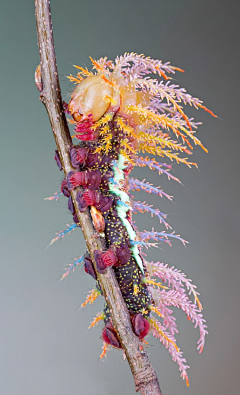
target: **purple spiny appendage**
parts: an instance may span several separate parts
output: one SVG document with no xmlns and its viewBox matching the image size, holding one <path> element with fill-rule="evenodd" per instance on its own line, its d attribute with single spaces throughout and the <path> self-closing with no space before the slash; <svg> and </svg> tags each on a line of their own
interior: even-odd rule
<svg viewBox="0 0 240 395">
<path fill-rule="evenodd" d="M 171 243 L 168 239 L 170 236 L 170 238 L 174 238 L 179 240 L 184 244 L 182 245 L 186 245 L 187 241 L 180 237 L 180 235 L 176 235 L 175 232 L 169 233 L 165 233 L 165 231 L 160 232 L 152 231 L 145 231 L 139 233 L 141 238 L 143 241 L 151 239 L 158 241 L 160 241 L 167 242 L 171 247 Z"/>
<path fill-rule="evenodd" d="M 172 175 L 169 171 L 172 168 L 172 166 L 165 163 L 160 163 L 155 161 L 148 158 L 147 158 L 140 157 L 136 159 L 136 165 L 140 166 L 140 167 L 144 166 L 148 166 L 151 170 L 154 169 L 155 169 L 160 173 L 158 174 L 163 174 L 167 175 L 168 179 L 173 179 L 178 182 L 180 183 L 180 180 Z M 169 170 L 166 170 L 162 168 L 165 167 L 169 169 Z"/>
<path fill-rule="evenodd" d="M 164 192 L 161 188 L 160 190 L 159 187 L 155 187 L 148 183 L 149 182 L 143 182 L 146 180 L 141 181 L 137 179 L 131 178 L 129 178 L 129 185 L 131 190 L 139 190 L 141 189 L 149 193 L 153 193 L 156 194 L 161 197 L 164 196 L 168 198 L 170 200 L 172 200 L 173 197 Z"/>
<path fill-rule="evenodd" d="M 117 58 L 118 62 L 124 70 L 124 74 L 134 78 L 136 72 L 137 77 L 141 75 L 141 78 L 148 74 L 156 74 L 156 68 L 167 73 L 176 74 L 176 67 L 174 67 L 168 62 L 163 63 L 161 60 L 147 58 L 143 55 L 132 53 L 126 53 L 118 57 Z"/>
<path fill-rule="evenodd" d="M 165 163 L 160 162 L 156 162 L 156 161 L 151 159 L 142 157 L 137 157 L 139 158 L 136 158 L 137 163 L 141 164 L 145 164 L 151 166 L 155 164 L 160 167 L 163 167 L 161 166 L 168 168 L 168 169 L 172 169 L 172 165 Z"/>
<path fill-rule="evenodd" d="M 154 215 L 158 217 L 160 221 L 160 223 L 163 223 L 167 229 L 170 228 L 171 230 L 171 227 L 165 220 L 167 216 L 167 215 L 159 211 L 161 210 L 157 209 L 153 209 L 152 206 L 147 205 L 146 203 L 138 202 L 133 202 L 133 209 L 135 213 L 137 213 L 137 211 L 144 213 L 142 212 L 148 212 L 152 214 L 150 215 Z"/>
</svg>

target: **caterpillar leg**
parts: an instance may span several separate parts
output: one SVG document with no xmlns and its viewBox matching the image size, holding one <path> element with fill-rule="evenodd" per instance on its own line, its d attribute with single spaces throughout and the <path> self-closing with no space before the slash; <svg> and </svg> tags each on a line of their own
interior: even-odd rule
<svg viewBox="0 0 240 395">
<path fill-rule="evenodd" d="M 97 269 L 100 274 L 102 274 L 106 271 L 107 267 L 110 267 L 115 265 L 117 261 L 117 259 L 116 254 L 110 249 L 105 252 L 99 250 L 95 250 L 94 255 L 96 261 Z"/>
<path fill-rule="evenodd" d="M 103 330 L 102 335 L 104 342 L 111 345 L 112 346 L 120 349 L 122 347 L 118 338 L 117 335 L 116 331 L 115 331 L 111 322 L 112 321 L 108 321 L 106 324 L 104 329 Z"/>
<path fill-rule="evenodd" d="M 141 340 L 148 334 L 150 327 L 148 320 L 144 317 L 143 317 L 141 313 L 139 313 L 132 316 L 131 319 L 133 327 L 133 329 L 135 333 L 140 339 Z"/>
<path fill-rule="evenodd" d="M 88 254 L 84 256 L 84 266 L 85 272 L 91 275 L 96 281 L 97 277 L 93 263 L 91 258 L 89 254 Z"/>
<path fill-rule="evenodd" d="M 133 328 L 135 333 L 139 338 L 141 340 L 146 336 L 149 330 L 150 326 L 148 320 L 145 318 L 139 313 L 131 317 L 132 321 Z M 114 329 L 112 324 L 110 320 L 106 323 L 102 333 L 103 341 L 108 344 L 109 344 L 114 347 L 118 348 L 122 348 L 116 332 Z"/>
<path fill-rule="evenodd" d="M 104 273 L 107 267 L 123 265 L 127 263 L 129 261 L 131 254 L 127 243 L 125 240 L 121 239 L 120 243 L 115 243 L 111 245 L 109 249 L 105 252 L 99 250 L 95 250 L 94 254 L 96 261 L 98 273 Z"/>
<path fill-rule="evenodd" d="M 101 213 L 106 214 L 111 208 L 113 204 L 113 198 L 110 196 L 104 196 L 99 192 L 95 190 L 91 189 L 87 189 L 85 190 L 77 193 L 77 198 L 78 206 L 81 212 L 85 211 L 88 206 L 95 206 Z"/>
<path fill-rule="evenodd" d="M 87 170 L 78 172 L 70 171 L 67 176 L 67 186 L 70 192 L 73 189 L 78 186 L 88 187 L 92 189 L 98 189 L 99 186 L 101 181 L 101 172 L 98 170 Z"/>
</svg>

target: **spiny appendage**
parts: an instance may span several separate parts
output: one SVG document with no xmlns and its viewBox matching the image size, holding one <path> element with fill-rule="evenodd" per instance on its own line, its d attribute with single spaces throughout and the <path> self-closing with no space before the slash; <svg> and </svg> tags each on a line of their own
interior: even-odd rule
<svg viewBox="0 0 240 395">
<path fill-rule="evenodd" d="M 199 327 L 200 337 L 197 343 L 197 351 L 202 352 L 207 332 L 207 327 L 201 313 L 202 306 L 199 300 L 196 288 L 191 282 L 191 280 L 187 279 L 185 274 L 173 267 L 171 268 L 161 263 L 149 263 L 145 261 L 145 265 L 149 274 L 144 281 L 148 284 L 152 297 L 154 301 L 154 305 L 150 305 L 149 308 L 152 312 L 158 315 L 162 321 L 161 323 L 152 317 L 148 319 L 150 324 L 153 336 L 158 337 L 165 347 L 167 348 L 173 359 L 178 364 L 181 375 L 185 380 L 188 386 L 188 379 L 186 370 L 190 367 L 186 365 L 186 360 L 181 352 L 176 345 L 175 333 L 178 333 L 175 317 L 173 315 L 174 311 L 170 308 L 176 307 L 184 311 L 187 316 L 188 320 L 191 320 L 195 328 Z M 165 287 L 154 279 L 155 276 L 168 286 Z M 194 301 L 190 300 L 191 293 L 194 297 Z"/>
<path fill-rule="evenodd" d="M 50 200 L 48 201 L 54 200 L 58 201 L 59 197 L 63 196 L 63 193 L 61 192 L 56 192 L 51 196 L 43 199 L 46 200 Z"/>
<path fill-rule="evenodd" d="M 50 245 L 50 246 L 55 242 L 60 239 L 64 237 L 67 233 L 71 233 L 76 227 L 77 229 L 77 225 L 78 224 L 74 223 L 70 225 L 68 224 L 67 223 L 68 228 L 66 230 L 62 231 L 61 230 L 58 234 L 57 232 L 57 237 L 51 240 Z"/>
<path fill-rule="evenodd" d="M 184 90 L 176 85 L 156 79 L 149 78 L 149 74 L 153 73 L 166 80 L 170 79 L 165 73 L 175 73 L 176 70 L 183 71 L 180 69 L 145 56 L 132 53 L 117 58 L 115 62 L 102 58 L 98 61 L 91 59 L 93 66 L 92 72 L 80 67 L 76 79 L 70 75 L 70 80 L 81 83 L 83 77 L 99 76 L 102 80 L 102 95 L 101 100 L 105 100 L 110 106 L 104 116 L 98 120 L 94 128 L 98 127 L 104 137 L 103 144 L 99 150 L 105 149 L 107 153 L 111 146 L 111 133 L 107 127 L 105 117 L 117 115 L 117 126 L 125 133 L 126 137 L 122 144 L 122 149 L 125 155 L 130 158 L 131 154 L 141 151 L 161 156 L 165 156 L 179 163 L 184 163 L 190 166 L 195 164 L 179 156 L 178 151 L 189 154 L 193 148 L 190 141 L 207 151 L 200 141 L 194 134 L 198 125 L 193 119 L 189 119 L 183 110 L 183 105 L 188 105 L 203 109 L 214 115 L 211 111 L 206 108 L 199 99 L 193 97 Z M 128 140 L 135 139 L 140 143 L 135 148 Z M 184 145 L 172 139 L 171 133 L 182 140 Z M 84 117 L 88 115 L 83 112 Z"/>
<path fill-rule="evenodd" d="M 154 160 L 147 157 L 137 157 L 136 160 L 135 165 L 141 167 L 145 167 L 145 166 L 149 167 L 150 170 L 157 170 L 159 174 L 159 175 L 163 174 L 167 175 L 168 179 L 172 179 L 180 183 L 181 183 L 179 179 L 173 176 L 170 172 L 170 171 L 172 168 L 172 166 L 168 164 L 164 163 L 160 163 Z"/>
<path fill-rule="evenodd" d="M 160 319 L 162 319 L 163 323 L 160 322 L 153 317 L 148 319 L 153 336 L 159 338 L 163 345 L 167 348 L 169 352 L 172 357 L 173 361 L 177 362 L 182 377 L 186 379 L 186 383 L 188 386 L 188 379 L 186 370 L 190 367 L 186 365 L 186 360 L 183 356 L 183 354 L 180 350 L 176 344 L 175 333 L 179 333 L 178 332 L 175 321 L 175 317 L 172 317 L 173 311 L 166 307 L 166 303 L 162 300 L 159 304 L 158 299 L 160 291 L 156 289 L 152 289 L 151 293 L 156 305 L 150 305 L 149 307 L 152 312 L 153 313 L 157 314 Z M 158 285 L 153 281 L 148 281 L 149 285 Z M 165 293 L 170 292 L 165 290 L 164 290 Z"/>
<path fill-rule="evenodd" d="M 175 268 L 174 266 L 170 267 L 166 264 L 159 262 L 153 263 L 155 262 L 150 263 L 146 262 L 147 270 L 152 274 L 150 275 L 156 276 L 166 283 L 174 289 L 177 290 L 182 289 L 182 293 L 184 291 L 184 287 L 186 287 L 188 291 L 189 297 L 192 293 L 194 297 L 194 302 L 198 307 L 201 312 L 202 309 L 202 305 L 199 299 L 199 294 L 196 290 L 196 286 L 192 284 L 192 280 L 188 279 L 184 273 L 180 270 Z"/>
<path fill-rule="evenodd" d="M 143 279 L 143 283 L 145 283 L 151 285 L 155 287 L 166 289 L 168 289 L 168 287 L 163 285 L 160 283 L 155 281 L 148 277 L 147 277 Z"/>
<path fill-rule="evenodd" d="M 137 179 L 131 178 L 129 178 L 129 184 L 130 190 L 135 190 L 140 191 L 138 190 L 143 190 L 146 192 L 156 194 L 161 197 L 165 196 L 168 199 L 172 201 L 173 197 L 164 192 L 163 190 L 158 187 L 154 187 L 154 186 L 147 182 L 144 181 L 146 180 L 141 181 Z"/>
<path fill-rule="evenodd" d="M 116 122 L 119 129 L 120 130 L 121 130 L 129 137 L 134 137 L 132 138 L 136 139 L 138 138 L 138 134 L 136 134 L 134 127 L 130 126 L 130 125 L 125 123 L 124 119 L 122 117 L 118 116 L 117 118 L 116 116 Z"/>
<path fill-rule="evenodd" d="M 155 330 L 159 333 L 161 337 L 165 338 L 166 340 L 174 346 L 177 351 L 178 353 L 179 351 L 179 349 L 175 343 L 171 338 L 171 335 L 166 335 L 162 329 L 160 328 L 162 327 L 160 323 L 155 319 L 153 318 L 149 318 L 149 322 L 154 330 Z"/>
<path fill-rule="evenodd" d="M 139 232 L 139 235 L 142 241 L 146 241 L 151 239 L 157 241 L 165 242 L 171 246 L 171 242 L 170 242 L 169 238 L 173 238 L 177 239 L 182 242 L 184 246 L 189 242 L 185 240 L 179 235 L 176 235 L 175 232 L 170 233 L 166 233 L 165 231 L 158 232 L 153 229 L 151 230 L 153 231 L 147 231 Z"/>
<path fill-rule="evenodd" d="M 154 306 L 152 304 L 150 307 L 150 310 L 158 315 L 159 317 L 164 318 L 163 314 Z"/>
<path fill-rule="evenodd" d="M 164 63 L 160 60 L 151 59 L 150 57 L 147 57 L 143 54 L 138 54 L 131 52 L 133 53 L 125 53 L 124 55 L 117 57 L 115 62 L 117 67 L 119 66 L 124 69 L 124 73 L 127 75 L 131 74 L 134 69 L 140 73 L 140 74 L 144 73 L 145 75 L 148 71 L 148 74 L 157 74 L 167 80 L 172 78 L 165 73 L 171 74 L 175 74 L 175 70 L 176 71 L 184 72 L 185 71 L 177 67 L 171 66 L 169 62 Z M 108 58 L 101 58 L 101 62 L 106 63 Z M 112 69 L 114 65 L 112 61 Z"/>
<path fill-rule="evenodd" d="M 76 68 L 80 70 L 77 75 L 77 77 L 80 81 L 81 82 L 84 78 L 82 77 L 86 77 L 93 76 L 93 73 L 88 71 L 88 69 L 86 68 L 81 67 L 76 65 L 72 65 Z M 70 75 L 71 76 L 66 78 L 69 78 L 71 82 L 71 79 L 74 78 Z M 79 83 L 75 81 L 75 80 L 73 81 L 77 83 Z"/>
<path fill-rule="evenodd" d="M 94 288 L 87 297 L 84 303 L 80 306 L 85 308 L 88 303 L 93 304 L 93 303 L 101 293 L 98 289 Z"/>
<path fill-rule="evenodd" d="M 158 243 L 147 242 L 140 240 L 131 240 L 130 238 L 130 242 L 132 246 L 137 245 L 141 247 L 147 247 L 145 248 L 153 247 L 158 248 Z"/>
<path fill-rule="evenodd" d="M 200 354 L 203 350 L 205 341 L 205 337 L 207 333 L 207 327 L 205 323 L 206 322 L 203 318 L 203 316 L 199 309 L 189 298 L 185 291 L 181 291 L 170 290 L 166 293 L 164 289 L 163 291 L 159 291 L 159 302 L 167 306 L 172 306 L 177 307 L 183 311 L 184 311 L 188 319 L 193 323 L 195 328 L 199 327 L 200 337 L 197 343 L 197 351 L 198 349 Z"/>
<path fill-rule="evenodd" d="M 102 359 L 104 358 L 104 355 L 106 357 L 107 350 L 108 352 L 110 348 L 110 345 L 108 343 L 104 342 L 103 343 L 101 356 L 100 354 L 99 358 Z"/>
<path fill-rule="evenodd" d="M 109 123 L 112 119 L 113 115 L 108 113 L 101 117 L 99 121 L 95 122 L 95 123 L 92 127 L 93 131 L 98 130 L 99 134 L 99 136 L 101 139 L 101 144 L 95 149 L 94 153 L 103 153 L 108 154 L 112 149 L 113 135 L 110 128 Z"/>
<path fill-rule="evenodd" d="M 167 215 L 163 213 L 158 209 L 151 208 L 153 207 L 149 205 L 144 202 L 133 202 L 133 209 L 136 214 L 138 211 L 142 213 L 147 212 L 149 212 L 152 216 L 154 215 L 158 217 L 161 224 L 162 222 L 168 230 L 169 227 L 171 230 L 171 227 L 165 220 L 167 216 Z"/>
<path fill-rule="evenodd" d="M 65 279 L 69 274 L 72 270 L 73 272 L 76 267 L 84 262 L 84 256 L 82 256 L 77 259 L 75 259 L 75 262 L 71 264 L 69 264 L 69 266 L 64 270 L 66 270 L 64 274 L 62 275 L 61 280 Z"/>
<path fill-rule="evenodd" d="M 187 363 L 186 359 L 183 356 L 183 354 L 176 344 L 176 340 L 174 336 L 164 330 L 162 325 L 159 321 L 154 318 L 150 318 L 149 321 L 150 323 L 153 336 L 159 339 L 162 344 L 168 349 L 169 353 L 172 357 L 173 361 L 177 363 L 179 367 L 179 371 L 181 372 L 181 377 L 186 380 L 187 387 L 189 384 L 188 379 L 187 370 L 190 367 L 185 363 Z"/>
<path fill-rule="evenodd" d="M 104 312 L 100 312 L 102 313 L 98 313 L 95 317 L 91 323 L 89 327 L 89 329 L 99 324 L 99 322 L 105 319 L 105 315 Z"/>
<path fill-rule="evenodd" d="M 197 350 L 201 353 L 203 349 L 207 332 L 207 328 L 201 312 L 202 306 L 198 297 L 199 294 L 196 290 L 196 286 L 191 283 L 191 280 L 187 279 L 185 274 L 173 267 L 171 268 L 161 263 L 146 263 L 147 270 L 153 276 L 157 277 L 170 287 L 168 290 L 163 289 L 156 292 L 154 291 L 154 295 L 153 295 L 156 307 L 164 316 L 163 307 L 177 307 L 186 313 L 188 319 L 193 323 L 195 328 L 199 327 L 200 337 L 197 343 Z M 176 324 L 172 322 L 169 322 L 169 326 L 171 331 L 171 326 Z M 194 297 L 194 302 L 189 298 L 192 293 Z"/>
</svg>

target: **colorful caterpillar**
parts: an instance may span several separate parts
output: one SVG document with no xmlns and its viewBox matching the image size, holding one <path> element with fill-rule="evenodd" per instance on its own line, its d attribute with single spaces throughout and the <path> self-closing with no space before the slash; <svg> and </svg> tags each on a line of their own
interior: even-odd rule
<svg viewBox="0 0 240 395">
<path fill-rule="evenodd" d="M 178 331 L 170 306 L 176 306 L 182 309 L 200 331 L 200 337 L 197 348 L 201 353 L 207 332 L 205 322 L 201 313 L 201 306 L 196 288 L 182 272 L 162 263 L 147 263 L 140 252 L 143 246 L 153 245 L 150 240 L 170 243 L 170 238 L 176 238 L 186 243 L 178 234 L 161 231 L 150 231 L 138 232 L 132 221 L 132 212 L 148 212 L 157 216 L 167 229 L 171 228 L 166 221 L 166 215 L 144 203 L 133 201 L 130 190 L 142 190 L 172 199 L 161 189 L 146 182 L 128 177 L 134 166 L 146 166 L 176 180 L 171 174 L 169 164 L 157 162 L 153 156 L 160 156 L 189 166 L 195 165 L 184 156 L 191 154 L 192 144 L 199 145 L 207 152 L 195 134 L 198 125 L 183 112 L 182 104 L 193 105 L 196 109 L 201 108 L 213 115 L 198 99 L 191 96 L 182 88 L 170 83 L 170 75 L 182 70 L 169 64 L 140 55 L 127 53 L 112 62 L 103 57 L 97 61 L 91 59 L 93 66 L 92 71 L 75 66 L 79 70 L 76 77 L 70 75 L 69 79 L 76 84 L 69 103 L 64 103 L 66 112 L 72 116 L 70 123 L 74 124 L 74 137 L 81 141 L 79 145 L 73 145 L 70 150 L 71 164 L 76 170 L 69 173 L 63 181 L 60 193 L 48 199 L 58 199 L 61 193 L 68 198 L 68 206 L 73 216 L 74 223 L 64 232 L 60 232 L 54 241 L 78 226 L 78 221 L 70 194 L 71 189 L 82 185 L 82 191 L 78 193 L 77 200 L 80 211 L 85 211 L 89 206 L 93 224 L 96 230 L 106 241 L 106 251 L 97 250 L 94 252 L 98 273 L 104 273 L 109 266 L 113 268 L 125 302 L 131 316 L 133 331 L 143 342 L 146 335 L 150 332 L 163 343 L 179 366 L 182 377 L 188 381 L 186 361 L 176 344 L 175 335 Z M 105 305 L 104 311 L 95 318 L 90 327 L 104 319 L 105 325 L 102 335 L 104 344 L 102 358 L 109 345 L 118 348 L 122 347 L 112 324 L 107 305 Z M 85 271 L 97 280 L 97 276 L 89 254 L 86 254 L 69 267 L 63 277 L 67 276 L 71 270 L 84 261 Z M 97 285 L 83 304 L 92 303 L 102 291 L 97 281 Z M 61 171 L 61 163 L 57 150 L 55 158 Z M 140 152 L 148 154 L 152 157 L 139 156 Z M 164 80 L 160 80 L 150 77 L 154 74 Z"/>
</svg>

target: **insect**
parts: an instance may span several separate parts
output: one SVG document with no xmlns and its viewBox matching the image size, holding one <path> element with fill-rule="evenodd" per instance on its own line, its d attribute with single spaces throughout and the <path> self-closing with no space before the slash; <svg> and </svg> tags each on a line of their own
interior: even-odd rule
<svg viewBox="0 0 240 395">
<path fill-rule="evenodd" d="M 171 199 L 161 188 L 152 185 L 145 181 L 131 178 L 130 173 L 135 166 L 146 167 L 168 177 L 177 180 L 171 173 L 171 166 L 166 160 L 184 164 L 189 167 L 197 165 L 185 158 L 192 153 L 193 145 L 197 145 L 208 152 L 196 135 L 197 124 L 184 113 L 183 105 L 189 104 L 197 109 L 201 108 L 215 116 L 199 99 L 193 97 L 182 88 L 171 83 L 171 75 L 183 70 L 161 61 L 133 53 L 127 53 L 110 62 L 106 57 L 96 61 L 90 58 L 93 66 L 92 71 L 76 66 L 78 70 L 76 77 L 70 75 L 69 79 L 76 84 L 69 103 L 64 106 L 72 117 L 70 121 L 74 126 L 74 136 L 80 143 L 72 145 L 70 152 L 71 163 L 75 171 L 71 171 L 63 181 L 61 191 L 68 199 L 68 205 L 74 220 L 71 230 L 78 227 L 78 222 L 69 191 L 81 185 L 84 189 L 78 193 L 77 200 L 80 211 L 85 211 L 89 206 L 94 228 L 105 238 L 106 250 L 95 250 L 94 254 L 98 273 L 104 273 L 110 266 L 114 270 L 122 295 L 130 314 L 134 332 L 144 344 L 144 339 L 150 332 L 162 342 L 178 365 L 182 377 L 188 381 L 186 360 L 176 343 L 177 326 L 171 307 L 180 307 L 200 331 L 200 337 L 197 347 L 200 353 L 203 349 L 207 328 L 201 312 L 202 308 L 196 288 L 181 271 L 160 262 L 150 263 L 143 258 L 142 248 L 155 245 L 159 242 L 165 242 L 171 245 L 171 239 L 179 239 L 184 245 L 186 241 L 171 231 L 165 214 L 144 202 L 134 202 L 130 190 L 141 190 Z M 104 310 L 94 318 L 90 328 L 104 320 L 105 325 L 102 333 L 103 343 L 102 359 L 109 346 L 121 349 L 121 344 L 113 327 L 107 304 L 105 304 Z M 133 222 L 132 217 L 135 212 L 147 212 L 157 217 L 166 230 L 157 231 L 153 230 L 139 232 Z M 85 270 L 98 282 L 83 304 L 92 303 L 101 293 L 94 267 L 88 252 L 84 258 L 78 260 L 76 264 L 67 269 L 67 274 L 80 262 L 84 261 Z M 57 151 L 55 157 L 61 171 L 61 162 Z M 155 157 L 161 157 L 162 161 L 158 162 Z"/>
</svg>

